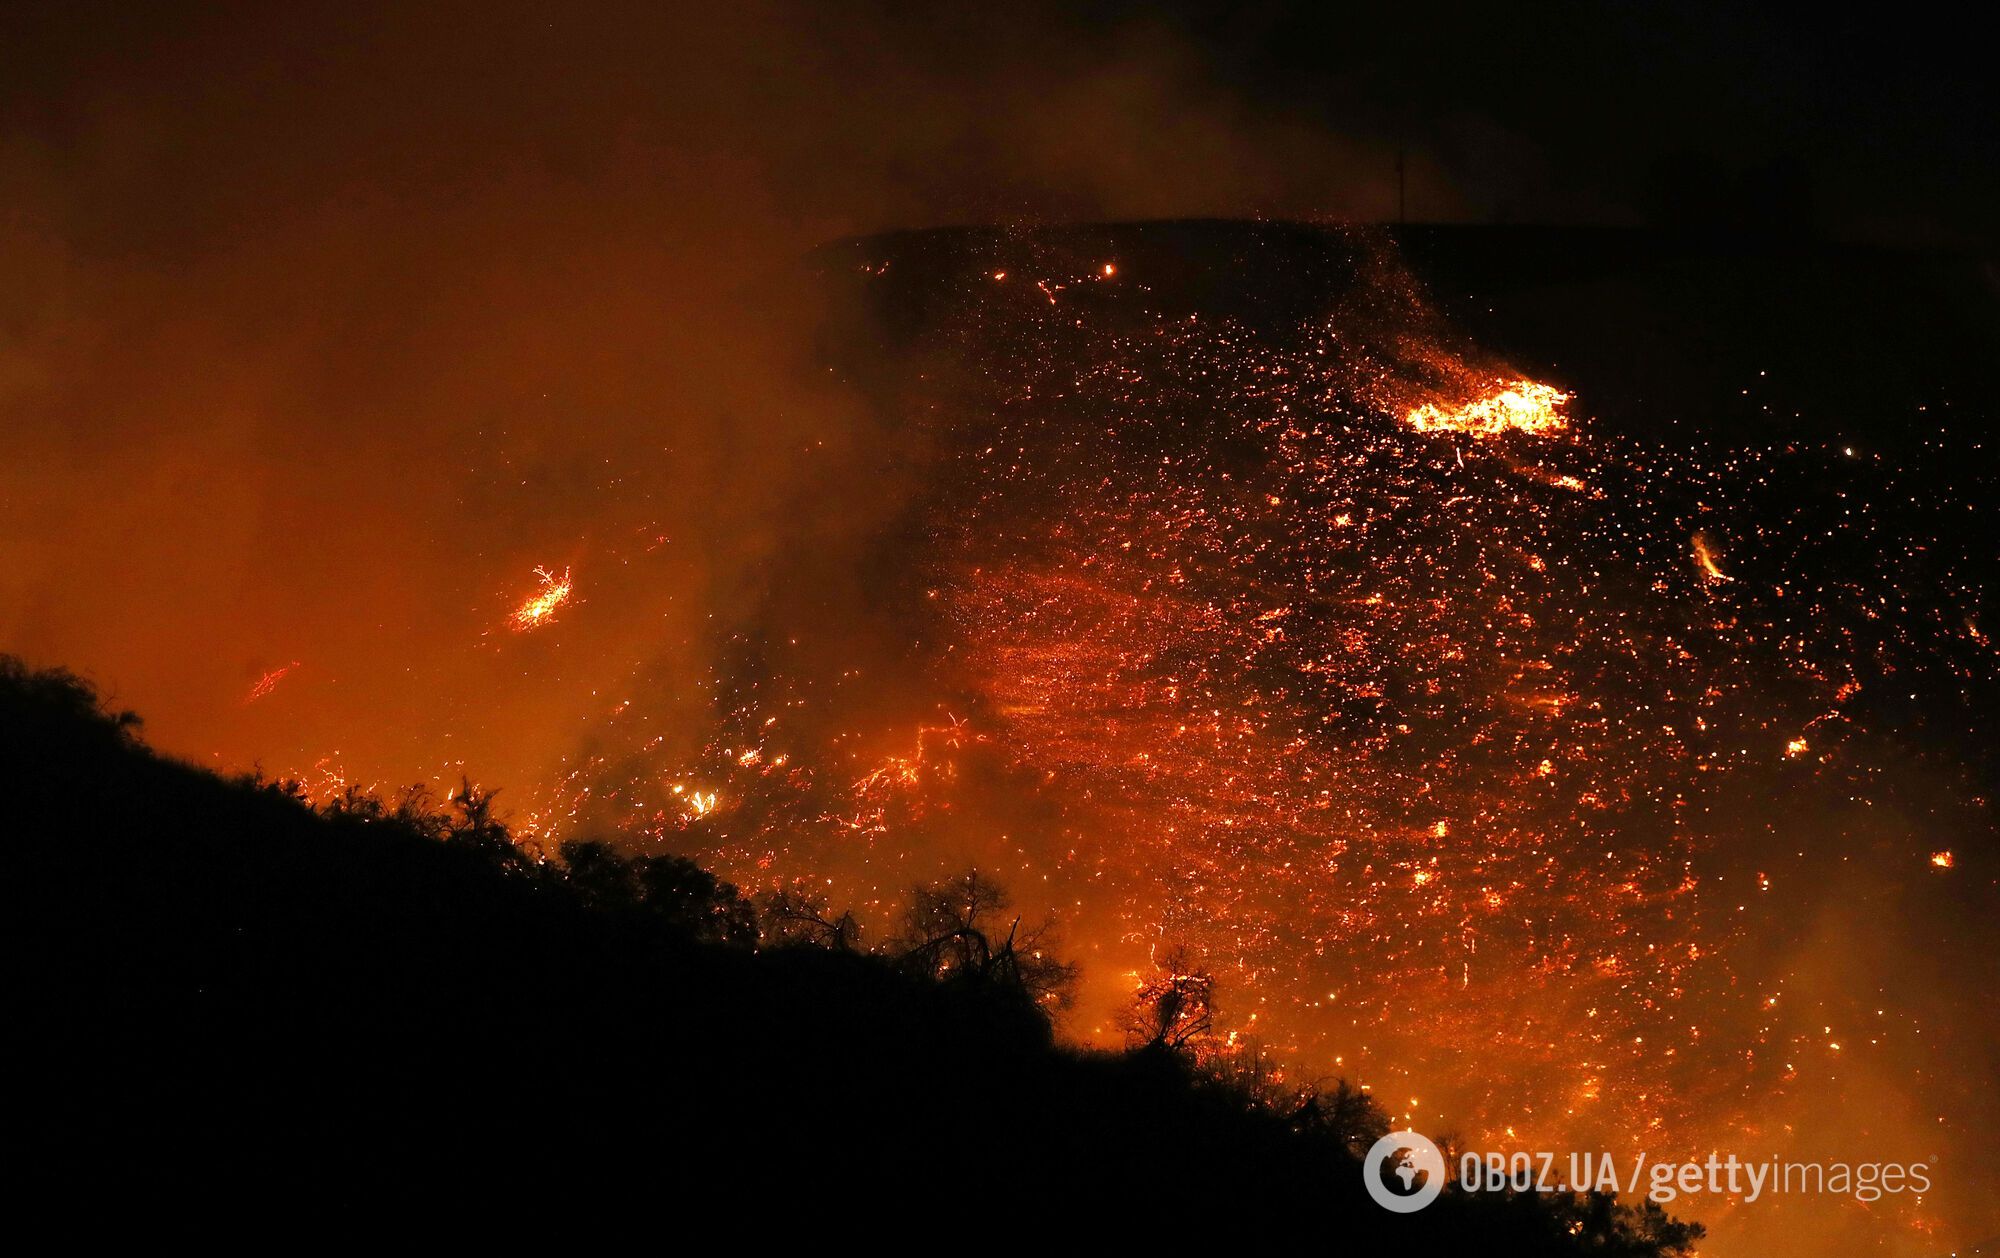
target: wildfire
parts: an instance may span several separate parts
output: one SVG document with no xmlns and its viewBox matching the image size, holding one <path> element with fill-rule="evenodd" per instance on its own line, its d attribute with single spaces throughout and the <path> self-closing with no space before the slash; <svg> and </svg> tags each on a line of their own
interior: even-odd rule
<svg viewBox="0 0 2000 1258">
<path fill-rule="evenodd" d="M 1405 422 L 1419 432 L 1455 432 L 1481 438 L 1516 432 L 1540 436 L 1560 432 L 1569 425 L 1563 410 L 1572 395 L 1548 385 L 1524 378 L 1496 381 L 1491 389 L 1473 400 L 1451 408 L 1428 402 L 1407 412 Z"/>
<path fill-rule="evenodd" d="M 515 632 L 523 632 L 539 628 L 551 622 L 558 610 L 570 601 L 573 590 L 570 568 L 565 568 L 559 575 L 538 566 L 534 572 L 540 586 L 523 601 L 511 616 L 511 625 Z"/>
<path fill-rule="evenodd" d="M 1741 1115 L 1739 1096 L 1781 1092 L 1782 1040 L 1803 1035 L 1757 975 L 1734 972 L 1751 915 L 1784 909 L 1735 818 L 1778 771 L 1788 791 L 1877 796 L 1856 748 L 1880 671 L 1917 683 L 1935 667 L 1905 606 L 1934 605 L 1953 642 L 1985 650 L 1959 623 L 1978 596 L 1879 598 L 1929 559 L 1882 545 L 1880 573 L 1828 564 L 1813 539 L 1874 527 L 1850 502 L 1797 504 L 1790 445 L 1752 451 L 1594 430 L 1589 441 L 1439 441 L 1563 432 L 1569 393 L 1514 377 L 1413 409 L 1393 365 L 1413 379 L 1485 379 L 1438 350 L 1414 361 L 1345 324 L 1257 332 L 1208 315 L 1110 320 L 1036 299 L 1029 260 L 997 255 L 965 270 L 966 308 L 937 333 L 967 371 L 914 384 L 908 414 L 936 440 L 939 466 L 906 585 L 883 594 L 917 631 L 908 650 L 830 674 L 810 621 L 764 626 L 701 680 L 715 726 L 660 773 L 704 790 L 646 810 L 628 758 L 606 755 L 577 771 L 586 823 L 682 844 L 745 883 L 810 881 L 832 898 L 878 912 L 970 851 L 1041 892 L 1105 974 L 1123 974 L 1158 939 L 1185 944 L 1244 1013 L 1218 1036 L 1256 1035 L 1296 1062 L 1372 1075 L 1386 1091 L 1454 1077 L 1452 1046 L 1480 1045 L 1504 1089 L 1473 1082 L 1447 1104 L 1469 1122 L 1555 1138 L 1607 1131 L 1578 1106 L 1570 1071 L 1580 1040 L 1613 1130 L 1695 1137 Z M 1723 572 L 1715 539 L 1755 537 L 1762 567 L 1791 572 L 1784 590 Z M 1048 272 L 1081 289 L 1103 257 Z M 636 708 L 625 729 L 649 749 L 661 736 Z M 1103 300 L 1147 301 L 1136 285 L 1112 285 Z M 1951 852 L 1898 855 L 1940 869 Z"/>
</svg>

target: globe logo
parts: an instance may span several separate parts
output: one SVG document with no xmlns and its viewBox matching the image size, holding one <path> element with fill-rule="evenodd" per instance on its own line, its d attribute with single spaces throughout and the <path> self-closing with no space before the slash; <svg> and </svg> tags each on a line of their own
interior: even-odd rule
<svg viewBox="0 0 2000 1258">
<path fill-rule="evenodd" d="M 1446 1175 L 1443 1155 L 1428 1137 L 1413 1131 L 1397 1131 L 1384 1136 L 1370 1148 L 1363 1161 L 1364 1184 L 1370 1196 L 1385 1209 L 1398 1213 L 1412 1213 L 1430 1204 L 1442 1191 Z"/>
</svg>

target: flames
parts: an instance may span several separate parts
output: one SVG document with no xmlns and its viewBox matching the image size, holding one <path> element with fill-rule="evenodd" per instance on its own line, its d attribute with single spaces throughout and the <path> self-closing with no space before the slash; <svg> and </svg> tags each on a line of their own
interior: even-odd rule
<svg viewBox="0 0 2000 1258">
<path fill-rule="evenodd" d="M 1711 541 L 1705 533 L 1697 532 L 1691 537 L 1691 547 L 1695 561 L 1704 583 L 1713 584 L 1732 580 L 1719 565 L 1717 554 Z"/>
<path fill-rule="evenodd" d="M 1457 433 L 1485 439 L 1511 433 L 1545 436 L 1563 431 L 1570 425 L 1564 411 L 1572 396 L 1556 388 L 1524 378 L 1496 380 L 1490 388 L 1470 400 L 1450 407 L 1431 402 L 1409 409 L 1403 420 L 1416 431 Z"/>
<path fill-rule="evenodd" d="M 672 789 L 672 794 L 680 800 L 683 806 L 681 816 L 684 822 L 694 822 L 715 812 L 720 802 L 719 794 L 714 791 L 690 790 L 683 784 L 676 784 Z"/>
</svg>

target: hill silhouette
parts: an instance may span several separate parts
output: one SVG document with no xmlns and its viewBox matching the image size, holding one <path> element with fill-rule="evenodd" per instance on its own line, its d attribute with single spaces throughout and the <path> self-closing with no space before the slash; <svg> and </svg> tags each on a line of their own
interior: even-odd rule
<svg viewBox="0 0 2000 1258">
<path fill-rule="evenodd" d="M 476 790 L 440 804 L 417 792 L 390 803 L 356 794 L 315 809 L 289 783 L 223 778 L 153 753 L 132 714 L 106 712 L 87 682 L 0 656 L 0 792 L 26 939 L 18 1027 L 34 1104 L 21 1131 L 43 1209 L 107 1209 L 138 1223 L 153 1202 L 241 1221 L 285 1206 L 320 1205 L 335 1226 L 413 1206 L 515 1221 L 543 1206 L 588 1225 L 627 1212 L 668 1229 L 752 1201 L 805 1228 L 848 1223 L 884 1237 L 944 1236 L 970 1225 L 1005 1236 L 1036 1220 L 1149 1232 L 1313 1235 L 1416 1252 L 1649 1254 L 1681 1252 L 1700 1230 L 1605 1199 L 1446 1196 L 1418 1215 L 1388 1216 L 1364 1198 L 1358 1155 L 1387 1128 L 1379 1110 L 1345 1085 L 1300 1094 L 1198 1067 L 1165 1029 L 1123 1055 L 1061 1047 L 1047 1017 L 1068 970 L 1013 946 L 995 888 L 974 880 L 916 894 L 911 938 L 874 953 L 856 948 L 849 921 L 801 899 L 753 904 L 697 866 L 678 858 L 630 859 L 598 843 L 567 844 L 559 862 L 517 847 Z"/>
</svg>

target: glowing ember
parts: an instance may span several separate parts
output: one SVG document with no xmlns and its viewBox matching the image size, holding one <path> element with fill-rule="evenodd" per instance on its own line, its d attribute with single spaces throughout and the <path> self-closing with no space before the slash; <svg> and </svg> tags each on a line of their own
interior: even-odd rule
<svg viewBox="0 0 2000 1258">
<path fill-rule="evenodd" d="M 1569 423 L 1562 411 L 1572 396 L 1553 387 L 1524 379 L 1497 382 L 1492 390 L 1468 402 L 1449 408 L 1430 402 L 1408 411 L 1404 421 L 1419 432 L 1454 432 L 1482 438 L 1513 432 L 1541 435 L 1562 431 Z"/>
<path fill-rule="evenodd" d="M 1931 853 L 1930 862 L 1934 867 L 1941 869 L 1950 869 L 1955 867 L 1955 857 L 1953 852 L 1949 850 L 1942 850 Z"/>
<path fill-rule="evenodd" d="M 573 590 L 570 570 L 566 568 L 559 575 L 538 566 L 534 571 L 540 587 L 522 602 L 512 615 L 511 626 L 518 633 L 542 627 L 551 622 L 558 610 L 570 601 Z"/>
<path fill-rule="evenodd" d="M 299 661 L 294 661 L 286 665 L 267 671 L 253 684 L 243 701 L 245 705 L 257 702 L 269 695 L 288 674 L 299 666 Z"/>
</svg>

